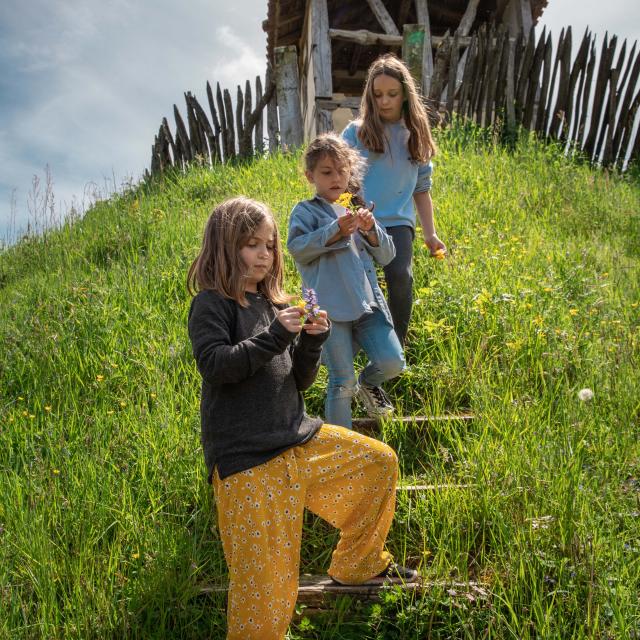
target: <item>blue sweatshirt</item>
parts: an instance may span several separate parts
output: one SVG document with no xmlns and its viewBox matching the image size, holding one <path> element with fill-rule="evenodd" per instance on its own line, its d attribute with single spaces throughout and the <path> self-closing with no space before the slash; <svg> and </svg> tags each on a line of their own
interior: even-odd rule
<svg viewBox="0 0 640 640">
<path fill-rule="evenodd" d="M 415 228 L 416 218 L 413 203 L 413 194 L 431 190 L 431 178 L 433 167 L 431 162 L 421 164 L 413 163 L 409 157 L 408 144 L 409 132 L 401 119 L 397 123 L 385 124 L 385 132 L 388 142 L 386 152 L 382 154 L 368 151 L 357 136 L 359 121 L 352 121 L 342 133 L 342 137 L 351 147 L 356 148 L 367 163 L 367 167 L 363 187 L 364 199 L 375 203 L 374 215 L 383 227 L 389 227 L 406 225 Z"/>
</svg>

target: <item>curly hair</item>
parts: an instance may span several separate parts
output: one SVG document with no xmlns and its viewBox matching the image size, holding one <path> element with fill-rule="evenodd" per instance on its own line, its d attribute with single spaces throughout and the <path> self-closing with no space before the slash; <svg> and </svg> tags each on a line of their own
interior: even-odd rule
<svg viewBox="0 0 640 640">
<path fill-rule="evenodd" d="M 349 168 L 349 178 L 347 190 L 355 195 L 361 190 L 363 177 L 366 164 L 361 155 L 334 132 L 329 132 L 317 136 L 308 146 L 304 155 L 305 171 L 312 172 L 323 158 L 328 157 L 340 168 Z"/>
</svg>

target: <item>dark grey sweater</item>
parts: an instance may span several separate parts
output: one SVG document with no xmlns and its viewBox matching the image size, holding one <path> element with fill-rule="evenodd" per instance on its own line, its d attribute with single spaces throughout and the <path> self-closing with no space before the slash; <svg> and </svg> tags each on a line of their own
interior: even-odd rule
<svg viewBox="0 0 640 640">
<path fill-rule="evenodd" d="M 201 411 L 201 437 L 210 481 L 215 467 L 221 479 L 266 462 L 288 449 L 311 439 L 321 426 L 323 420 L 306 416 L 302 392 L 312 384 L 318 371 L 322 344 L 328 336 L 328 332 L 315 336 L 302 332 L 299 336 L 286 330 L 276 318 L 277 307 L 261 294 L 246 293 L 250 304 L 246 308 L 212 291 L 201 291 L 193 298 L 189 314 L 188 327 L 194 355 L 202 380 Z"/>
</svg>

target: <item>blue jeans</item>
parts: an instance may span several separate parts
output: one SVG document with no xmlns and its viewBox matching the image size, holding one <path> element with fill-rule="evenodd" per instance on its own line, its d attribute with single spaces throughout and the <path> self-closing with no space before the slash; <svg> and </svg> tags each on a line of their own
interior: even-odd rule
<svg viewBox="0 0 640 640">
<path fill-rule="evenodd" d="M 356 321 L 344 322 L 332 321 L 330 336 L 323 345 L 322 360 L 328 369 L 329 377 L 325 407 L 325 423 L 351 428 L 351 401 L 356 389 L 356 380 L 354 366 L 354 357 L 362 347 L 370 360 L 361 373 L 361 381 L 368 386 L 379 386 L 384 382 L 399 375 L 406 368 L 402 347 L 392 325 L 378 308 L 374 308 L 372 313 L 366 313 Z"/>
</svg>

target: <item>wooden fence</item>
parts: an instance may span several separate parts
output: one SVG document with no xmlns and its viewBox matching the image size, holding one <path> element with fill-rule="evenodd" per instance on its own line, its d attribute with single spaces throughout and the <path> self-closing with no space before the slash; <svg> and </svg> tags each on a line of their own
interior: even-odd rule
<svg viewBox="0 0 640 640">
<path fill-rule="evenodd" d="M 551 36 L 544 28 L 537 41 L 533 28 L 528 37 L 510 38 L 502 27 L 490 29 L 483 27 L 472 37 L 468 46 L 460 58 L 460 45 L 456 36 L 443 40 L 436 53 L 430 96 L 449 117 L 455 112 L 486 127 L 500 121 L 511 127 L 519 126 L 535 131 L 542 137 L 559 141 L 569 150 L 579 151 L 592 162 L 623 168 L 629 159 L 637 159 L 640 154 L 640 131 L 638 113 L 640 102 L 640 52 L 636 53 L 637 43 L 633 44 L 628 55 L 626 40 L 622 45 L 616 59 L 617 37 L 604 37 L 598 57 L 593 34 L 585 32 L 574 55 L 572 48 L 572 28 L 563 29 L 554 52 Z"/>
<path fill-rule="evenodd" d="M 542 137 L 561 142 L 567 151 L 578 151 L 592 162 L 624 169 L 629 161 L 640 158 L 640 53 L 635 42 L 627 56 L 627 41 L 622 44 L 616 59 L 617 37 L 604 37 L 598 57 L 594 35 L 585 31 L 574 56 L 571 27 L 563 29 L 555 49 L 550 35 L 544 29 L 536 41 L 534 28 L 527 37 L 511 38 L 504 27 L 483 25 L 474 36 L 446 35 L 438 40 L 428 92 L 431 103 L 437 105 L 445 123 L 456 113 L 483 126 L 504 125 L 514 129 L 519 126 L 535 131 Z M 277 149 L 280 140 L 277 101 L 290 102 L 283 70 L 277 68 L 278 90 L 268 67 L 263 92 L 260 76 L 255 79 L 255 107 L 249 80 L 243 90 L 238 86 L 234 113 L 230 92 L 216 85 L 216 97 L 207 82 L 207 95 L 210 118 L 191 92 L 185 94 L 186 122 L 174 104 L 175 136 L 164 117 L 152 147 L 151 174 L 159 173 L 170 167 L 183 168 L 191 162 L 215 163 L 264 153 L 264 112 L 266 108 L 269 151 Z M 357 100 L 347 99 L 355 116 Z M 330 120 L 317 126 L 318 131 L 331 125 Z"/>
<path fill-rule="evenodd" d="M 278 145 L 278 135 L 275 96 L 275 84 L 271 81 L 268 69 L 265 81 L 266 89 L 263 93 L 261 77 L 257 76 L 255 80 L 255 107 L 253 107 L 251 82 L 246 82 L 244 91 L 238 86 L 234 113 L 231 96 L 227 89 L 222 90 L 217 83 L 215 99 L 210 83 L 206 87 L 209 115 L 191 92 L 184 93 L 186 108 L 186 123 L 178 108 L 174 104 L 175 136 L 171 131 L 168 121 L 164 117 L 152 147 L 150 174 L 160 173 L 170 167 L 184 167 L 193 162 L 212 164 L 216 162 L 226 162 L 237 157 L 250 157 L 264 152 L 264 111 L 267 107 L 267 118 L 269 150 L 273 151 Z"/>
</svg>

